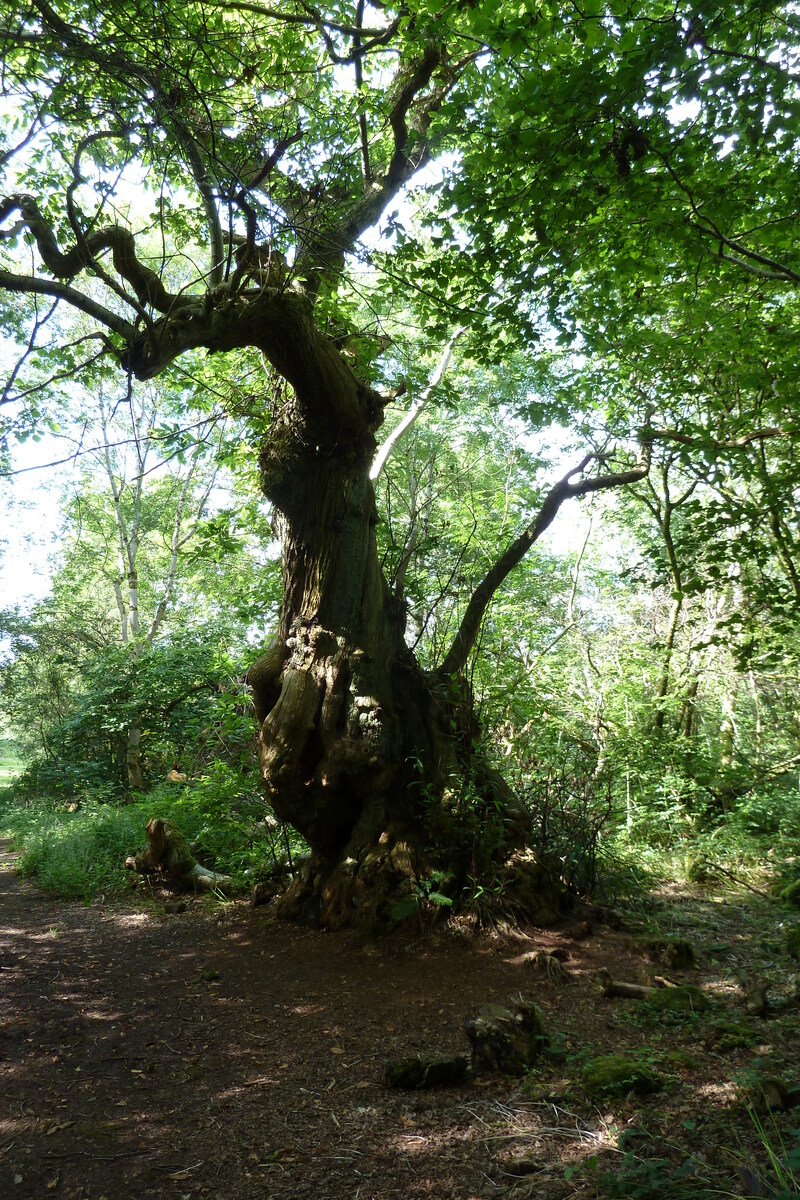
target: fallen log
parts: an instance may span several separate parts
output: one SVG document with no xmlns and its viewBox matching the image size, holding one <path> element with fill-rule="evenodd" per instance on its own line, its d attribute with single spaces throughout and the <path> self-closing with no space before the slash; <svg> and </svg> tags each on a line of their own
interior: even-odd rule
<svg viewBox="0 0 800 1200">
<path fill-rule="evenodd" d="M 148 847 L 142 852 L 128 857 L 125 862 L 126 869 L 137 871 L 144 874 L 162 874 L 182 887 L 205 891 L 216 889 L 224 890 L 231 882 L 231 877 L 210 870 L 197 863 L 183 835 L 175 823 L 168 819 L 152 818 L 146 828 Z"/>
<path fill-rule="evenodd" d="M 614 980 L 607 969 L 601 968 L 596 975 L 596 980 L 601 986 L 601 993 L 603 997 L 608 998 L 616 997 L 637 999 L 641 1000 L 648 999 L 655 994 L 657 989 L 651 986 Z"/>
<path fill-rule="evenodd" d="M 456 1085 L 466 1080 L 470 1071 L 467 1057 L 458 1055 L 447 1058 L 427 1060 L 419 1056 L 412 1058 L 390 1062 L 385 1065 L 382 1076 L 383 1084 L 388 1087 L 409 1090 L 419 1090 L 448 1085 Z"/>
</svg>

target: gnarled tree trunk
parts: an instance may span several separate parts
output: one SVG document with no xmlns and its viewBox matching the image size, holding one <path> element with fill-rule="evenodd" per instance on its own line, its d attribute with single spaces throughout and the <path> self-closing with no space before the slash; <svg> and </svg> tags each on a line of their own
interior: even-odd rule
<svg viewBox="0 0 800 1200">
<path fill-rule="evenodd" d="M 552 915 L 554 884 L 534 861 L 514 852 L 526 845 L 527 817 L 500 776 L 489 768 L 475 748 L 477 727 L 463 671 L 493 593 L 555 516 L 564 498 L 642 478 L 645 460 L 630 471 L 571 482 L 592 457 L 554 486 L 534 520 L 498 559 L 468 605 L 458 634 L 438 673 L 424 674 L 405 642 L 406 605 L 389 590 L 380 570 L 375 535 L 377 518 L 370 468 L 382 415 L 380 398 L 358 383 L 344 362 L 310 326 L 302 357 L 283 358 L 281 369 L 294 385 L 295 395 L 272 426 L 260 455 L 261 487 L 276 507 L 283 552 L 284 599 L 274 646 L 248 672 L 257 711 L 261 778 L 277 814 L 303 833 L 313 854 L 283 900 L 283 912 L 333 926 L 353 922 L 370 925 L 387 923 L 398 900 L 423 895 L 434 871 L 437 891 L 458 892 L 469 874 L 478 879 L 509 864 L 509 900 L 535 913 L 533 898 L 538 888 L 548 915 Z"/>
<path fill-rule="evenodd" d="M 274 504 L 283 548 L 284 599 L 274 646 L 249 673 L 258 713 L 261 778 L 276 811 L 305 835 L 313 854 L 283 900 L 287 915 L 306 913 L 326 926 L 390 921 L 396 901 L 426 896 L 426 889 L 454 896 L 467 876 L 492 872 L 496 882 L 508 861 L 508 902 L 530 912 L 537 897 L 552 891 L 552 881 L 524 851 L 525 821 L 505 783 L 475 755 L 475 722 L 463 672 L 494 593 L 555 516 L 563 500 L 642 479 L 648 470 L 649 434 L 643 437 L 641 461 L 625 470 L 580 478 L 587 467 L 610 457 L 589 455 L 553 487 L 532 521 L 499 557 L 475 591 L 439 673 L 425 676 L 405 644 L 403 600 L 392 596 L 380 572 L 375 539 L 375 503 L 370 474 L 386 398 L 358 380 L 346 359 L 315 322 L 315 299 L 339 275 L 346 255 L 428 156 L 424 132 L 451 84 L 449 64 L 436 81 L 443 54 L 438 44 L 423 47 L 414 64 L 401 64 L 387 116 L 393 147 L 386 175 L 353 192 L 349 203 L 320 207 L 317 220 L 289 183 L 282 190 L 286 220 L 297 225 L 293 280 L 250 272 L 225 259 L 219 217 L 203 170 L 194 176 L 207 202 L 212 254 L 211 273 L 171 294 L 160 273 L 136 257 L 133 233 L 121 224 L 87 229 L 70 249 L 61 251 L 53 228 L 34 197 L 16 194 L 0 202 L 0 222 L 18 213 L 52 279 L 4 273 L 1 286 L 65 300 L 103 325 L 125 346 L 119 363 L 139 380 L 151 380 L 182 354 L 200 347 L 213 354 L 257 348 L 290 386 L 290 400 L 274 415 L 260 458 L 262 490 Z M 89 265 L 105 280 L 107 254 L 126 285 L 130 320 L 79 291 L 71 282 Z M 247 255 L 255 253 L 258 221 L 244 190 L 234 198 L 247 225 Z M 277 144 L 258 178 L 263 181 L 299 132 Z"/>
<path fill-rule="evenodd" d="M 274 647 L 249 670 L 260 730 L 259 749 L 262 780 L 276 812 L 304 835 L 312 850 L 312 858 L 283 902 L 286 913 L 312 915 L 326 925 L 389 920 L 393 904 L 435 865 L 444 866 L 450 820 L 437 799 L 445 776 L 459 769 L 459 742 L 450 735 L 451 702 L 443 682 L 425 677 L 404 641 L 406 607 L 391 594 L 380 572 L 375 535 L 376 509 L 369 469 L 375 443 L 371 426 L 381 418 L 377 412 L 346 438 L 334 427 L 322 443 L 317 423 L 315 443 L 309 444 L 299 402 L 273 430 L 260 458 L 263 490 L 276 506 L 283 549 L 284 600 Z"/>
<path fill-rule="evenodd" d="M 435 891 L 458 894 L 467 876 L 502 879 L 504 863 L 509 862 L 507 904 L 535 916 L 537 894 L 552 917 L 554 884 L 531 858 L 515 853 L 526 843 L 526 819 L 506 783 L 475 754 L 476 726 L 464 672 L 484 614 L 496 590 L 554 518 L 564 499 L 642 479 L 649 467 L 646 441 L 640 462 L 628 470 L 576 479 L 596 457 L 590 454 L 551 489 L 533 520 L 499 557 L 470 600 L 454 642 L 437 673 L 425 675 L 405 643 L 405 604 L 391 593 L 380 571 L 375 535 L 377 516 L 370 474 L 386 399 L 357 379 L 344 356 L 315 325 L 313 298 L 299 290 L 269 289 L 204 306 L 187 297 L 176 316 L 166 315 L 134 343 L 127 361 L 139 376 L 147 379 L 191 343 L 217 350 L 256 345 L 291 387 L 290 397 L 273 419 L 260 454 L 261 487 L 274 506 L 283 555 L 284 598 L 273 648 L 249 670 L 258 720 L 261 779 L 277 814 L 303 833 L 313 852 L 283 900 L 283 912 L 332 927 L 353 922 L 374 926 L 390 922 L 397 902 L 425 896 L 435 878 Z"/>
</svg>

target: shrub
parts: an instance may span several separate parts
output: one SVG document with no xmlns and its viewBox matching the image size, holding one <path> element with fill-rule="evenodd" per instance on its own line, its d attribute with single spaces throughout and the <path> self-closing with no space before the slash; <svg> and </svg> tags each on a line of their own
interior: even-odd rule
<svg viewBox="0 0 800 1200">
<path fill-rule="evenodd" d="M 522 790 L 522 797 L 532 816 L 532 846 L 539 860 L 559 876 L 569 889 L 581 895 L 592 894 L 598 882 L 598 859 L 600 836 L 612 816 L 612 787 L 610 778 L 598 779 L 591 775 L 572 772 L 561 766 L 559 770 L 547 769 L 529 778 Z"/>
</svg>

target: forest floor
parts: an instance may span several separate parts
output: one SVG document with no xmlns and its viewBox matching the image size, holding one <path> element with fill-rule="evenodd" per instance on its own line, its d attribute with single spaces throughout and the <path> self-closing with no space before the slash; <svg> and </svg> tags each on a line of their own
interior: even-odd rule
<svg viewBox="0 0 800 1200">
<path fill-rule="evenodd" d="M 190 898 L 185 913 L 166 914 L 162 897 L 85 905 L 53 901 L 15 873 L 15 855 L 0 841 L 0 1196 L 81 1200 L 207 1197 L 211 1200 L 480 1200 L 484 1198 L 749 1195 L 756 1189 L 742 1182 L 767 1166 L 767 1151 L 739 1090 L 757 1072 L 800 1082 L 800 1020 L 792 962 L 782 950 L 786 910 L 748 893 L 673 887 L 652 898 L 645 923 L 693 940 L 698 966 L 680 973 L 649 963 L 627 931 L 599 925 L 583 940 L 568 940 L 563 931 L 530 929 L 505 936 L 461 930 L 402 930 L 375 942 L 278 923 L 263 909 Z M 518 1080 L 482 1074 L 461 1085 L 414 1092 L 391 1090 L 381 1082 L 387 1060 L 466 1052 L 462 1023 L 487 1002 L 504 1000 L 521 991 L 535 999 L 565 1056 Z M 616 979 L 639 980 L 652 971 L 700 986 L 712 1003 L 707 1010 L 659 1017 L 638 1000 L 602 998 L 594 975 L 605 966 Z M 630 1093 L 591 1101 L 584 1085 L 583 1066 L 593 1055 L 627 1051 L 646 1060 L 664 1079 L 663 1089 L 644 1099 Z M 773 1148 L 800 1146 L 800 1109 L 762 1118 Z M 567 948 L 566 980 L 553 979 L 520 957 L 531 948 Z M 746 1015 L 741 982 L 766 977 L 773 1009 L 766 1017 Z"/>
</svg>

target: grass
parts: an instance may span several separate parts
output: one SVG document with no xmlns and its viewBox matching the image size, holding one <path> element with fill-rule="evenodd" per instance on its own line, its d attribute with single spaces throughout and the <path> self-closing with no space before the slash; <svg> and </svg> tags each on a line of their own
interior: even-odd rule
<svg viewBox="0 0 800 1200">
<path fill-rule="evenodd" d="M 756 1112 L 751 1108 L 750 1115 L 759 1136 L 768 1164 L 765 1183 L 763 1175 L 751 1172 L 750 1178 L 756 1185 L 755 1195 L 770 1195 L 779 1200 L 800 1196 L 800 1129 L 792 1129 L 785 1138 L 773 1118 L 770 1128 L 765 1128 Z"/>
<path fill-rule="evenodd" d="M 78 806 L 48 799 L 21 800 L 11 788 L 0 794 L 0 833 L 10 837 L 20 853 L 21 873 L 36 877 L 38 885 L 59 898 L 92 901 L 95 897 L 121 895 L 129 886 L 131 876 L 124 868 L 126 856 L 146 846 L 145 826 L 154 815 L 177 822 L 202 864 L 232 876 L 235 884 L 246 888 L 270 869 L 285 849 L 281 832 L 260 824 L 266 814 L 262 797 L 240 792 L 227 794 L 218 775 L 183 786 L 159 784 L 145 797 L 122 801 L 86 792 L 80 796 Z M 294 844 L 293 853 L 303 849 Z"/>
</svg>

